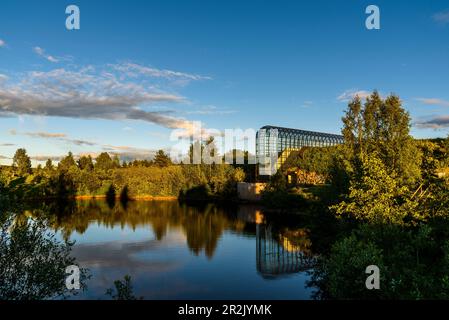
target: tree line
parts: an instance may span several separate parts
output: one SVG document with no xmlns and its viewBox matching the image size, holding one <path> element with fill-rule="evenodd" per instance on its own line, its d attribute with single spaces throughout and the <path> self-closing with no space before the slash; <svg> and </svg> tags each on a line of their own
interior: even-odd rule
<svg viewBox="0 0 449 320">
<path fill-rule="evenodd" d="M 128 162 L 120 162 L 118 155 L 111 156 L 106 152 L 101 153 L 94 159 L 89 155 L 83 155 L 76 160 L 71 151 L 55 165 L 49 158 L 43 166 L 39 165 L 33 169 L 31 165 L 31 160 L 24 148 L 16 150 L 11 167 L 3 166 L 0 171 L 0 197 L 12 199 L 22 199 L 67 198 L 75 196 L 99 196 L 103 195 L 116 196 L 120 195 L 128 198 L 148 196 L 176 196 L 194 194 L 190 190 L 203 190 L 199 196 L 205 200 L 211 197 L 228 198 L 236 196 L 236 182 L 243 181 L 246 175 L 242 167 L 225 164 L 203 164 L 189 165 L 175 164 L 162 149 L 157 152 L 152 160 L 136 160 Z"/>
</svg>

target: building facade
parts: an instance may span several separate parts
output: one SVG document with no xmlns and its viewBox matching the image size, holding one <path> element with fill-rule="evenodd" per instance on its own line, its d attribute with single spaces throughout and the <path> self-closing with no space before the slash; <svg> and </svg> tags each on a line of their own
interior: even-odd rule
<svg viewBox="0 0 449 320">
<path fill-rule="evenodd" d="M 344 140 L 342 135 L 332 134 L 294 129 L 266 125 L 258 130 L 256 134 L 256 155 L 259 166 L 258 175 L 262 177 L 274 175 L 286 160 L 292 151 L 298 151 L 304 147 L 328 147 L 342 144 Z"/>
</svg>

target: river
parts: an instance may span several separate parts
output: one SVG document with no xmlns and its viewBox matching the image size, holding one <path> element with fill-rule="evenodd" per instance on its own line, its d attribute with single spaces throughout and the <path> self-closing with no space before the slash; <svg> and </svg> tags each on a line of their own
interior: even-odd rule
<svg viewBox="0 0 449 320">
<path fill-rule="evenodd" d="M 86 282 L 87 288 L 71 299 L 109 299 L 106 290 L 113 287 L 114 281 L 123 279 L 125 275 L 130 275 L 134 295 L 146 299 L 310 299 L 314 288 L 308 288 L 310 261 L 313 256 L 309 230 L 301 225 L 300 218 L 276 214 L 273 218 L 260 207 L 249 205 L 226 207 L 209 204 L 193 206 L 172 201 L 137 201 L 108 203 L 102 200 L 82 200 L 60 209 L 53 209 L 50 227 L 60 239 L 75 241 L 71 254 L 76 258 L 76 262 L 80 267 L 88 269 L 90 277 Z M 33 208 L 25 210 L 27 215 L 33 215 Z"/>
</svg>

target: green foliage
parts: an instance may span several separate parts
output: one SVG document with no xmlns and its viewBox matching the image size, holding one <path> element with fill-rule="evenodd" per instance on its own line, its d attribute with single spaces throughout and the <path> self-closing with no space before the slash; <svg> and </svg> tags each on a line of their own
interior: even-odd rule
<svg viewBox="0 0 449 320">
<path fill-rule="evenodd" d="M 442 165 L 446 167 L 449 167 L 449 134 L 448 137 L 443 141 L 442 146 L 442 159 L 443 157 Z"/>
<path fill-rule="evenodd" d="M 120 168 L 120 159 L 118 155 L 116 154 L 115 154 L 112 159 L 112 167 L 115 168 Z"/>
<path fill-rule="evenodd" d="M 58 198 L 67 198 L 77 195 L 89 196 L 106 195 L 111 194 L 111 187 L 119 193 L 126 188 L 126 196 L 130 198 L 144 196 L 178 196 L 182 190 L 187 190 L 194 187 L 206 185 L 210 188 L 212 195 L 225 198 L 237 197 L 236 183 L 245 180 L 245 172 L 240 168 L 235 168 L 230 165 L 167 165 L 134 166 L 118 167 L 114 164 L 116 160 L 111 159 L 106 152 L 97 158 L 97 162 L 92 169 L 92 159 L 88 156 L 80 158 L 77 166 L 70 152 L 62 161 L 56 170 L 49 160 L 45 169 L 36 169 L 33 173 L 23 177 L 17 177 L 7 166 L 1 170 L 0 194 L 4 197 L 12 200 L 27 199 Z"/>
<path fill-rule="evenodd" d="M 307 172 L 313 172 L 320 175 L 324 176 L 325 178 L 329 178 L 329 174 L 334 161 L 334 157 L 336 156 L 337 147 L 304 147 L 299 151 L 295 151 L 291 153 L 283 165 L 284 166 L 280 169 L 285 172 L 287 170 L 291 168 L 298 168 Z"/>
<path fill-rule="evenodd" d="M 56 241 L 55 235 L 48 232 L 46 224 L 39 220 L 27 221 L 17 221 L 13 224 L 12 218 L 5 219 L 0 219 L 1 226 L 0 233 L 0 300 L 39 300 L 66 297 L 77 292 L 67 290 L 65 282 L 66 276 L 65 270 L 67 266 L 76 264 L 74 259 L 70 254 L 73 243 Z M 87 277 L 87 270 L 81 269 L 80 279 L 82 288 Z"/>
<path fill-rule="evenodd" d="M 395 172 L 397 178 L 403 186 L 405 184 L 411 185 L 417 182 L 420 177 L 420 168 L 421 156 L 415 142 L 409 133 L 410 127 L 410 116 L 402 107 L 402 103 L 398 96 L 391 95 L 383 100 L 376 90 L 371 96 L 367 98 L 366 103 L 362 106 L 360 99 L 357 97 L 350 102 L 345 117 L 342 118 L 344 126 L 342 132 L 345 139 L 345 147 L 348 149 L 349 161 L 355 162 L 351 165 L 357 167 L 357 160 L 361 154 L 371 155 L 373 153 L 377 153 L 380 159 L 388 167 L 388 173 Z"/>
<path fill-rule="evenodd" d="M 351 177 L 353 174 L 354 169 L 350 160 L 350 156 L 348 154 L 348 149 L 344 146 L 338 146 L 332 160 L 329 170 L 329 175 L 333 192 L 336 197 L 343 195 L 345 195 L 349 192 L 350 182 Z"/>
<path fill-rule="evenodd" d="M 117 190 L 122 190 L 127 185 L 129 196 L 131 197 L 148 195 L 157 196 L 177 196 L 179 192 L 185 184 L 185 179 L 182 174 L 182 169 L 178 166 L 171 166 L 166 168 L 152 167 L 137 167 L 116 169 L 111 172 L 111 181 L 116 189 Z"/>
<path fill-rule="evenodd" d="M 79 169 L 84 170 L 91 172 L 94 168 L 94 166 L 92 158 L 89 154 L 88 156 L 81 156 L 77 161 Z"/>
<path fill-rule="evenodd" d="M 61 160 L 58 165 L 58 170 L 61 171 L 69 171 L 71 168 L 76 166 L 76 163 L 73 156 L 72 152 L 69 152 L 67 156 L 62 159 Z"/>
<path fill-rule="evenodd" d="M 170 158 L 163 150 L 159 150 L 156 154 L 153 161 L 154 161 L 154 164 L 159 167 L 167 167 L 173 164 Z"/>
<path fill-rule="evenodd" d="M 17 174 L 21 176 L 32 173 L 31 172 L 31 161 L 28 155 L 27 154 L 25 149 L 21 148 L 16 151 L 14 156 L 13 159 L 13 167 L 17 169 Z"/>
<path fill-rule="evenodd" d="M 235 182 L 241 182 L 245 181 L 246 175 L 243 169 L 241 168 L 236 168 L 233 173 L 232 180 Z"/>
<path fill-rule="evenodd" d="M 389 174 L 387 168 L 375 153 L 368 156 L 366 155 L 362 157 L 360 170 L 352 181 L 349 190 L 349 194 L 345 200 L 331 207 L 335 212 L 337 216 L 341 216 L 352 217 L 359 220 L 375 223 L 392 223 L 401 224 L 411 220 L 415 222 L 424 219 L 421 211 L 417 210 L 419 203 L 413 199 L 411 194 L 406 186 L 400 186 L 399 181 L 393 174 Z"/>
<path fill-rule="evenodd" d="M 52 160 L 50 159 L 49 158 L 46 162 L 45 167 L 45 171 L 49 172 L 53 171 L 54 167 L 52 163 Z"/>
<path fill-rule="evenodd" d="M 114 168 L 114 163 L 110 156 L 107 152 L 103 152 L 96 158 L 95 167 L 95 169 L 100 170 L 104 170 L 106 171 L 111 169 Z"/>
<path fill-rule="evenodd" d="M 290 189 L 288 187 L 286 178 L 282 172 L 278 171 L 271 179 L 267 184 L 261 195 L 262 197 L 262 202 L 265 206 L 269 208 L 276 209 L 284 211 L 289 211 L 302 210 L 308 208 L 313 201 L 315 200 L 312 194 L 307 194 L 301 191 L 302 190 Z"/>
<path fill-rule="evenodd" d="M 262 193 L 262 202 L 267 208 L 276 209 L 284 211 L 295 212 L 295 210 L 299 210 L 303 209 L 308 208 L 310 203 L 304 194 L 293 193 L 282 191 L 278 191 L 266 192 L 266 191 Z"/>
<path fill-rule="evenodd" d="M 206 184 L 204 185 L 197 186 L 186 190 L 181 190 L 180 195 L 180 199 L 184 200 L 197 201 L 206 201 L 211 199 L 212 198 L 212 194 L 210 186 Z"/>
<path fill-rule="evenodd" d="M 321 258 L 313 275 L 312 285 L 318 285 L 320 289 L 317 293 L 317 298 L 346 299 L 448 299 L 449 291 L 447 271 L 449 266 L 449 257 L 448 224 L 446 220 L 443 227 L 439 224 L 424 225 L 410 229 L 392 225 L 364 225 L 353 231 L 351 235 L 336 242 L 332 247 L 330 254 Z M 365 279 L 369 276 L 365 272 L 366 267 L 370 265 L 377 265 L 380 270 L 380 290 L 367 290 L 365 286 Z"/>
<path fill-rule="evenodd" d="M 375 297 L 376 291 L 366 289 L 365 282 L 367 276 L 365 272 L 366 267 L 370 265 L 377 265 L 383 272 L 384 266 L 382 252 L 373 242 L 360 242 L 354 234 L 335 243 L 332 248 L 329 256 L 326 260 L 322 261 L 322 265 L 316 269 L 314 276 L 314 285 L 318 285 L 321 291 L 318 292 L 317 298 L 350 299 L 366 299 Z"/>
<path fill-rule="evenodd" d="M 286 192 L 287 188 L 287 181 L 285 175 L 280 171 L 279 171 L 274 175 L 272 177 L 268 183 L 264 191 L 267 192 Z"/>
</svg>

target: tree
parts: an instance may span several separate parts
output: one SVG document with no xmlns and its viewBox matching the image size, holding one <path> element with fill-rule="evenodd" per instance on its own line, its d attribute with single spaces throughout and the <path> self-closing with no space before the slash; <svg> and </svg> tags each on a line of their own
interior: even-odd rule
<svg viewBox="0 0 449 320">
<path fill-rule="evenodd" d="M 49 158 L 46 162 L 45 166 L 45 170 L 48 172 L 51 172 L 54 168 L 52 162 L 51 158 L 50 160 Z"/>
<path fill-rule="evenodd" d="M 206 140 L 206 141 L 204 145 L 204 149 L 202 151 L 202 158 L 205 164 L 220 164 L 221 160 L 222 160 L 219 155 L 215 141 L 213 135 Z"/>
<path fill-rule="evenodd" d="M 437 176 L 437 171 L 440 166 L 438 159 L 437 154 L 438 145 L 437 144 L 427 140 L 418 141 L 418 146 L 422 154 L 421 171 L 422 179 L 424 185 L 428 186 L 432 183 L 434 183 Z"/>
<path fill-rule="evenodd" d="M 113 167 L 113 162 L 110 156 L 107 152 L 103 152 L 96 158 L 95 169 L 106 170 L 112 169 Z"/>
<path fill-rule="evenodd" d="M 153 161 L 154 161 L 154 164 L 159 167 L 166 167 L 172 164 L 172 162 L 170 158 L 163 150 L 159 150 L 156 154 Z"/>
<path fill-rule="evenodd" d="M 92 158 L 89 154 L 88 156 L 82 156 L 78 161 L 78 167 L 82 170 L 92 171 L 94 167 Z"/>
<path fill-rule="evenodd" d="M 416 182 L 420 177 L 420 166 L 421 158 L 420 153 L 413 138 L 409 135 L 410 125 L 410 116 L 402 107 L 402 103 L 399 97 L 394 95 L 389 96 L 383 100 L 380 96 L 377 91 L 374 91 L 362 107 L 361 102 L 359 97 L 355 97 L 349 104 L 345 116 L 342 118 L 344 126 L 342 130 L 345 141 L 345 146 L 355 171 L 360 167 L 361 155 L 369 156 L 374 153 L 378 154 L 379 158 L 388 169 L 389 174 L 395 172 L 401 183 L 411 185 Z"/>
<path fill-rule="evenodd" d="M 443 165 L 449 166 L 449 136 L 444 140 L 443 145 Z"/>
<path fill-rule="evenodd" d="M 118 155 L 116 155 L 118 154 L 114 155 L 113 159 L 112 160 L 114 169 L 115 168 L 120 168 L 120 159 Z"/>
<path fill-rule="evenodd" d="M 367 147 L 363 150 L 368 151 L 370 147 L 376 146 L 377 141 L 379 133 L 378 130 L 378 124 L 381 120 L 379 116 L 380 111 L 382 107 L 383 102 L 380 94 L 375 90 L 371 95 L 367 97 L 364 107 L 362 116 L 363 122 L 362 128 L 363 132 L 362 134 L 363 138 L 366 142 Z"/>
<path fill-rule="evenodd" d="M 38 164 L 36 168 L 35 174 L 38 176 L 41 176 L 43 171 L 42 165 L 40 164 Z"/>
<path fill-rule="evenodd" d="M 195 141 L 195 142 L 190 145 L 188 158 L 186 162 L 190 164 L 202 164 L 203 162 L 202 156 L 204 148 L 204 145 L 198 140 Z"/>
<path fill-rule="evenodd" d="M 241 168 L 236 168 L 233 173 L 232 181 L 233 180 L 235 182 L 241 182 L 245 181 L 246 175 L 243 169 Z"/>
<path fill-rule="evenodd" d="M 30 174 L 31 172 L 31 161 L 28 155 L 27 154 L 25 149 L 21 148 L 16 151 L 14 156 L 13 159 L 13 167 L 18 169 L 17 170 L 19 175 L 23 175 Z"/>
<path fill-rule="evenodd" d="M 348 108 L 345 115 L 342 119 L 344 127 L 343 126 L 342 133 L 344 138 L 347 146 L 351 149 L 352 152 L 357 153 L 361 151 L 362 144 L 363 140 L 363 129 L 362 108 L 361 99 L 357 96 L 348 104 Z"/>
<path fill-rule="evenodd" d="M 68 171 L 71 167 L 75 167 L 76 165 L 72 152 L 69 152 L 67 156 L 62 159 L 61 160 L 58 165 L 58 170 L 61 171 Z"/>
</svg>

